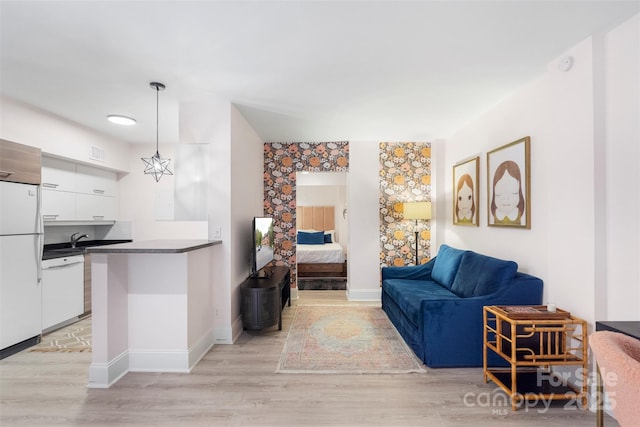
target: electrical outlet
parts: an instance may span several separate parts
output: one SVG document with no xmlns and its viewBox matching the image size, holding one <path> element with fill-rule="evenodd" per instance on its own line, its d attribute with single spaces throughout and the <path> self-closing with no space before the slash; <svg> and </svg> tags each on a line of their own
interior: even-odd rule
<svg viewBox="0 0 640 427">
<path fill-rule="evenodd" d="M 221 227 L 219 226 L 215 226 L 213 232 L 213 238 L 216 239 L 221 239 Z"/>
</svg>

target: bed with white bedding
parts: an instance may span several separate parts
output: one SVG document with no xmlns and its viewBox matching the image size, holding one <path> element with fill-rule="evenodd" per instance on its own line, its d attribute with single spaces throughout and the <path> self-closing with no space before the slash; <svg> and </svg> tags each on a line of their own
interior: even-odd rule
<svg viewBox="0 0 640 427">
<path fill-rule="evenodd" d="M 300 239 L 297 239 L 296 249 L 297 275 L 298 279 L 327 278 L 347 278 L 347 267 L 345 251 L 341 244 L 336 240 L 334 210 L 333 206 L 312 207 L 298 206 L 296 211 L 298 236 L 302 233 L 316 233 L 321 230 L 330 237 L 324 243 L 308 244 L 301 243 Z"/>
<path fill-rule="evenodd" d="M 296 254 L 298 264 L 303 263 L 343 263 L 345 260 L 345 255 L 342 246 L 338 243 L 326 243 L 322 245 L 312 245 L 298 244 Z"/>
</svg>

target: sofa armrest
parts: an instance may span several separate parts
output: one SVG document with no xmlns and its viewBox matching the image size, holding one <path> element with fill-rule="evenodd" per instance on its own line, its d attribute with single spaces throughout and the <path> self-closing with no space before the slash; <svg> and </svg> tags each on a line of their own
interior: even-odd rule
<svg viewBox="0 0 640 427">
<path fill-rule="evenodd" d="M 517 272 L 514 278 L 506 285 L 498 289 L 495 293 L 483 296 L 478 298 L 486 299 L 487 303 L 484 305 L 539 305 L 542 303 L 543 287 L 543 280 L 525 273 Z"/>
<path fill-rule="evenodd" d="M 382 267 L 382 281 L 389 279 L 400 279 L 423 280 L 431 280 L 431 274 L 435 260 L 435 257 L 428 262 L 417 266 L 387 267 Z"/>
</svg>

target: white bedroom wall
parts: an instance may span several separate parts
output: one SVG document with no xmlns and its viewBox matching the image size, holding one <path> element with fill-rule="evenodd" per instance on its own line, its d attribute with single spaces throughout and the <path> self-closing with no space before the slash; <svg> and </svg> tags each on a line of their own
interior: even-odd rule
<svg viewBox="0 0 640 427">
<path fill-rule="evenodd" d="M 347 173 L 341 173 L 322 172 L 305 175 L 298 173 L 296 188 L 296 202 L 297 206 L 335 206 L 335 226 L 337 243 L 340 243 L 346 251 L 348 247 L 348 230 L 345 209 L 347 209 L 347 187 L 346 185 Z M 317 182 L 305 180 L 310 175 L 317 175 Z M 326 182 L 322 179 L 322 175 L 328 175 Z M 328 185 L 332 181 L 336 181 L 336 185 Z M 334 179 L 328 177 L 334 175 Z M 342 179 L 337 179 L 339 175 Z"/>
</svg>

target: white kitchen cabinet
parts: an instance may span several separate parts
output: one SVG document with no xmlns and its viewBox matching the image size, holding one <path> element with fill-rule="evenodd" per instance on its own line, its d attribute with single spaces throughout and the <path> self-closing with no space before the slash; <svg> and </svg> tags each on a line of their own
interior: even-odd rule
<svg viewBox="0 0 640 427">
<path fill-rule="evenodd" d="M 89 220 L 117 220 L 117 199 L 114 197 L 98 195 L 76 193 L 76 219 L 84 221 Z"/>
<path fill-rule="evenodd" d="M 76 193 L 71 192 L 59 191 L 48 188 L 42 188 L 42 203 L 41 210 L 44 221 L 67 221 L 76 220 Z"/>
<path fill-rule="evenodd" d="M 115 197 L 117 194 L 117 173 L 83 165 L 76 165 L 76 192 L 81 193 Z"/>
<path fill-rule="evenodd" d="M 43 182 L 42 212 L 44 221 L 51 225 L 57 221 L 113 221 L 117 219 L 117 173 L 94 167 L 49 157 L 44 157 L 42 170 Z"/>
<path fill-rule="evenodd" d="M 76 167 L 75 163 L 55 158 L 43 156 L 42 161 L 42 185 L 43 189 L 59 191 L 76 192 Z"/>
</svg>

